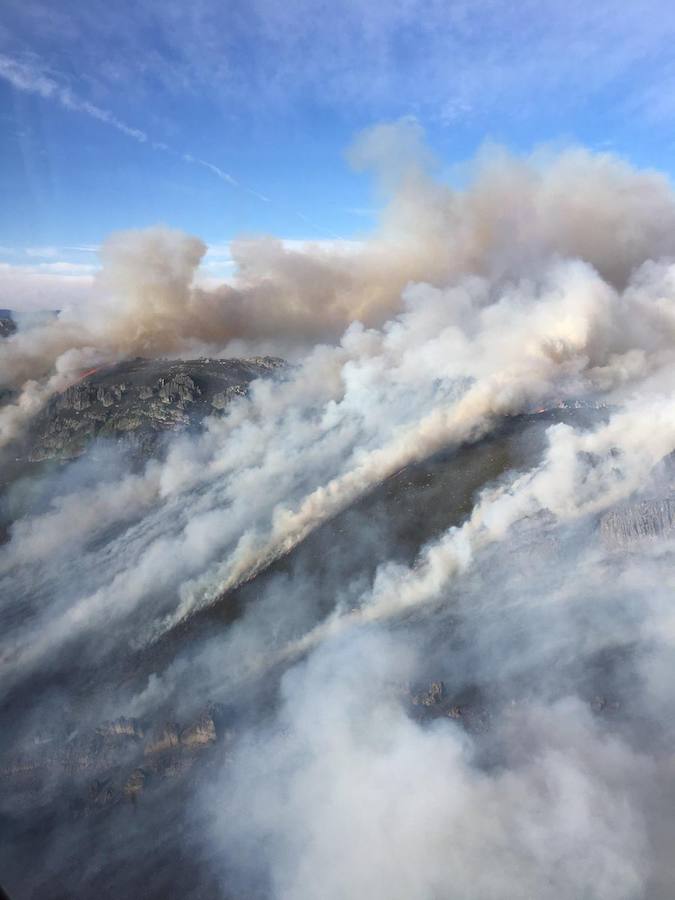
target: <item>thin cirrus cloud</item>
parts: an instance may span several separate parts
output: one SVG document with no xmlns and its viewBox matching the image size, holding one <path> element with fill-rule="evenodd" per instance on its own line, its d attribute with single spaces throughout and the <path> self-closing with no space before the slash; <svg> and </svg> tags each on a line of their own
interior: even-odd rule
<svg viewBox="0 0 675 900">
<path fill-rule="evenodd" d="M 38 95 L 43 98 L 53 100 L 66 109 L 83 113 L 119 131 L 128 137 L 143 143 L 148 142 L 148 136 L 144 131 L 130 126 L 119 119 L 110 111 L 77 97 L 70 88 L 62 85 L 37 67 L 17 59 L 1 54 L 0 59 L 0 78 L 8 82 L 17 90 Z"/>
<path fill-rule="evenodd" d="M 221 180 L 236 188 L 241 188 L 248 193 L 262 201 L 267 203 L 271 202 L 270 198 L 251 188 L 241 184 L 237 179 L 214 164 L 187 153 L 181 157 L 185 162 L 203 167 Z M 162 145 L 162 149 L 169 149 L 166 145 Z"/>
<path fill-rule="evenodd" d="M 670 60 L 675 26 L 675 12 L 660 0 L 639 0 L 621 5 L 611 0 L 584 3 L 580 0 L 524 0 L 519 5 L 504 0 L 406 1 L 379 5 L 359 0 L 344 0 L 324 7 L 319 16 L 310 0 L 254 0 L 232 3 L 230 13 L 213 0 L 193 5 L 153 0 L 138 5 L 122 0 L 115 6 L 122 14 L 112 15 L 105 0 L 95 0 L 56 12 L 49 0 L 31 0 L 15 6 L 8 20 L 14 46 L 40 47 L 48 59 L 70 54 L 73 38 L 77 41 L 79 71 L 116 90 L 125 82 L 141 94 L 160 85 L 175 95 L 204 96 L 233 110 L 250 109 L 253 96 L 256 111 L 293 107 L 307 99 L 323 108 L 374 110 L 375 115 L 399 115 L 410 110 L 453 123 L 466 117 L 512 112 L 515 101 L 535 111 L 542 96 L 556 97 L 561 104 L 576 108 L 578 97 L 591 97 L 616 83 L 637 101 L 643 94 L 648 105 L 658 104 L 659 67 Z M 108 59 L 111 45 L 115 47 L 114 64 Z"/>
<path fill-rule="evenodd" d="M 56 258 L 59 254 L 59 248 L 54 246 L 44 246 L 32 247 L 33 246 L 24 248 L 24 252 L 27 256 L 37 258 Z"/>
<path fill-rule="evenodd" d="M 79 98 L 70 88 L 60 84 L 52 75 L 48 74 L 34 61 L 30 63 L 0 53 L 0 79 L 4 80 L 17 90 L 37 95 L 46 100 L 51 100 L 69 110 L 90 116 L 102 123 L 111 126 L 126 136 L 151 147 L 156 151 L 171 154 L 189 165 L 201 167 L 234 189 L 244 191 L 263 203 L 268 204 L 273 202 L 270 197 L 243 183 L 232 175 L 213 163 L 187 152 L 179 153 L 164 142 L 151 140 L 147 133 L 128 125 L 109 111 Z M 321 228 L 302 212 L 294 210 L 295 215 L 316 231 L 321 232 Z M 330 234 L 333 239 L 340 239 L 339 235 Z"/>
<path fill-rule="evenodd" d="M 147 144 L 157 151 L 166 152 L 179 157 L 183 162 L 201 167 L 234 188 L 241 188 L 264 202 L 269 202 L 269 198 L 242 184 L 231 175 L 211 162 L 196 157 L 189 153 L 178 153 L 165 143 L 151 140 L 146 132 L 127 124 L 109 111 L 78 97 L 71 88 L 60 83 L 37 64 L 0 54 L 0 78 L 19 91 L 37 95 L 46 100 L 51 100 L 67 110 L 84 114 L 116 130 L 126 136 L 142 144 Z"/>
<path fill-rule="evenodd" d="M 628 113 L 642 121 L 672 122 L 673 106 L 662 86 L 664 75 L 670 80 L 671 48 L 675 33 L 675 8 L 658 0 L 639 0 L 621 5 L 612 0 L 524 0 L 519 5 L 503 0 L 459 0 L 450 4 L 441 0 L 373 4 L 360 0 L 341 0 L 322 9 L 319 16 L 310 0 L 232 2 L 230 13 L 213 0 L 191 5 L 153 0 L 138 4 L 120 0 L 113 13 L 105 0 L 58 9 L 48 0 L 10 0 L 2 45 L 11 65 L 0 65 L 0 77 L 13 78 L 15 86 L 51 97 L 162 151 L 171 148 L 73 94 L 49 66 L 74 56 L 81 79 L 110 92 L 131 91 L 139 103 L 171 101 L 171 109 L 202 104 L 232 120 L 252 116 L 260 120 L 290 112 L 311 122 L 318 108 L 345 121 L 396 117 L 410 113 L 445 127 L 512 128 L 514 120 L 553 118 L 555 129 L 573 127 L 586 116 L 592 121 L 596 102 L 600 112 L 623 128 Z M 202 167 L 230 186 L 248 190 L 238 179 L 196 154 L 177 154 L 186 163 Z M 217 128 L 218 115 L 208 125 Z"/>
</svg>

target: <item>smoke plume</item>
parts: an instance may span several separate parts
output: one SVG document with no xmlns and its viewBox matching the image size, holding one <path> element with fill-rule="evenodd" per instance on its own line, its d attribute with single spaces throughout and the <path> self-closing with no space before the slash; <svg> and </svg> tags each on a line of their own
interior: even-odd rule
<svg viewBox="0 0 675 900">
<path fill-rule="evenodd" d="M 675 443 L 675 195 L 665 177 L 580 148 L 519 158 L 490 147 L 462 172 L 461 188 L 444 183 L 414 120 L 374 127 L 355 141 L 351 163 L 374 172 L 385 202 L 378 230 L 349 252 L 319 244 L 291 248 L 269 237 L 233 244 L 238 273 L 231 283 L 207 290 L 195 283 L 205 244 L 166 227 L 112 236 L 103 248 L 96 305 L 71 310 L 3 339 L 0 375 L 13 394 L 0 411 L 1 441 L 10 448 L 43 405 L 93 366 L 133 357 L 284 353 L 294 362 L 278 378 L 259 380 L 194 433 L 175 434 L 155 459 L 133 465 L 115 446 L 15 482 L 2 497 L 9 530 L 0 551 L 0 695 L 8 722 L 0 741 L 8 772 L 20 746 L 38 747 L 59 724 L 69 747 L 79 733 L 117 716 L 190 718 L 212 702 L 227 726 L 201 773 L 139 801 L 134 825 L 121 814 L 52 827 L 43 872 L 71 878 L 82 840 L 107 848 L 120 873 L 93 862 L 83 882 L 88 893 L 111 884 L 133 896 L 147 864 L 149 885 L 180 845 L 201 861 L 192 894 L 295 900 L 368 896 L 374 898 L 671 898 L 675 885 L 670 858 L 673 834 L 673 535 L 667 515 L 645 524 L 652 503 L 670 511 Z M 69 769 L 68 779 L 54 774 L 40 800 L 46 807 L 78 781 Z M 8 799 L 2 821 L 21 821 L 21 804 Z M 630 523 L 615 541 L 612 528 L 624 515 Z M 167 844 L 150 849 L 159 822 Z M 40 896 L 37 880 L 23 895 Z"/>
<path fill-rule="evenodd" d="M 441 290 L 471 276 L 486 278 L 493 291 L 524 279 L 541 279 L 557 260 L 583 260 L 614 289 L 622 290 L 642 264 L 671 257 L 675 251 L 675 201 L 669 183 L 658 173 L 637 171 L 610 155 L 593 155 L 581 149 L 520 160 L 501 150 L 486 150 L 468 173 L 468 187 L 459 191 L 435 180 L 433 163 L 416 122 L 405 120 L 394 125 L 380 125 L 361 136 L 350 152 L 355 165 L 376 170 L 388 197 L 378 230 L 353 253 L 309 243 L 302 249 L 290 248 L 271 238 L 233 242 L 236 281 L 211 290 L 196 287 L 193 279 L 207 247 L 198 239 L 164 227 L 115 235 L 103 244 L 97 303 L 64 311 L 56 320 L 6 341 L 0 367 L 0 384 L 20 389 L 19 401 L 3 412 L 2 439 L 5 444 L 45 397 L 86 368 L 92 355 L 103 362 L 128 357 L 222 352 L 234 341 L 286 350 L 337 339 L 352 321 L 379 328 L 402 309 L 403 288 L 412 283 L 424 283 Z M 36 377 L 54 379 L 37 392 L 32 382 Z"/>
</svg>

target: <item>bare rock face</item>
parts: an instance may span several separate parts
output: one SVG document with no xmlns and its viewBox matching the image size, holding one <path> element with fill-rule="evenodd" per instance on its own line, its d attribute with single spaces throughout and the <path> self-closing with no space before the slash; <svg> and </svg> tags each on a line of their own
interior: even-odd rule
<svg viewBox="0 0 675 900">
<path fill-rule="evenodd" d="M 413 695 L 412 700 L 413 705 L 420 705 L 426 707 L 435 707 L 443 702 L 445 691 L 444 683 L 441 681 L 434 681 L 429 685 L 427 689 Z"/>
<path fill-rule="evenodd" d="M 15 332 L 17 329 L 16 323 L 9 311 L 4 310 L 0 310 L 0 338 L 7 337 Z"/>
<path fill-rule="evenodd" d="M 181 744 L 186 747 L 191 748 L 208 745 L 216 741 L 216 728 L 213 716 L 209 713 L 204 713 L 197 722 L 183 730 L 180 736 Z"/>
<path fill-rule="evenodd" d="M 406 693 L 411 715 L 418 721 L 425 722 L 446 718 L 455 720 L 468 731 L 476 733 L 485 731 L 489 728 L 490 714 L 477 688 L 464 688 L 459 694 L 449 691 L 444 682 L 439 680 L 431 682 L 419 689 L 409 689 Z"/>
<path fill-rule="evenodd" d="M 178 725 L 175 723 L 166 723 L 157 729 L 156 729 L 146 744 L 144 749 L 145 755 L 151 755 L 163 753 L 179 746 L 180 742 L 180 734 Z"/>
<path fill-rule="evenodd" d="M 107 737 L 125 736 L 142 739 L 144 735 L 144 730 L 142 725 L 137 719 L 121 717 L 117 719 L 98 726 L 96 730 L 97 734 Z"/>
<path fill-rule="evenodd" d="M 198 762 L 209 759 L 209 749 L 230 739 L 230 733 L 217 728 L 214 707 L 210 706 L 197 712 L 197 717 L 183 725 L 175 722 L 147 721 L 124 717 L 101 723 L 92 731 L 72 734 L 64 733 L 44 736 L 0 767 L 0 791 L 33 791 L 36 796 L 50 783 L 64 778 L 76 795 L 74 810 L 78 815 L 130 802 L 135 803 L 150 789 L 158 788 L 169 779 L 177 779 L 189 772 Z"/>
<path fill-rule="evenodd" d="M 28 456 L 32 461 L 73 458 L 83 454 L 94 439 L 107 439 L 123 443 L 143 456 L 153 455 L 163 433 L 195 427 L 208 415 L 221 413 L 236 397 L 246 396 L 252 380 L 273 375 L 285 366 L 284 361 L 274 357 L 254 357 L 247 359 L 149 360 L 140 358 L 86 373 L 81 380 L 50 400 L 46 407 L 36 418 L 28 438 Z"/>
<path fill-rule="evenodd" d="M 611 546 L 628 546 L 640 540 L 673 534 L 675 530 L 675 499 L 667 498 L 663 499 L 645 500 L 638 503 L 622 506 L 607 513 L 601 518 L 600 529 L 603 540 Z"/>
<path fill-rule="evenodd" d="M 143 768 L 136 768 L 131 774 L 126 781 L 123 788 L 125 796 L 134 803 L 143 790 L 149 775 Z"/>
</svg>

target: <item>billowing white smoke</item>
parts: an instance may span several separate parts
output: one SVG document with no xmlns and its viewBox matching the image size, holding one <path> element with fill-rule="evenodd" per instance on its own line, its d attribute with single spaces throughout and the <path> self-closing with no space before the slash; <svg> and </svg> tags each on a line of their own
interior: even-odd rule
<svg viewBox="0 0 675 900">
<path fill-rule="evenodd" d="M 0 444 L 9 442 L 34 411 L 37 402 L 89 367 L 92 358 L 107 362 L 124 356 L 223 352 L 233 340 L 253 348 L 273 342 L 283 349 L 336 339 L 352 321 L 378 327 L 402 309 L 402 291 L 408 283 L 421 282 L 443 289 L 470 275 L 486 277 L 493 292 L 521 279 L 541 279 L 555 259 L 583 259 L 615 288 L 621 289 L 642 263 L 675 255 L 675 198 L 667 181 L 660 174 L 635 170 L 614 157 L 574 149 L 555 156 L 536 155 L 523 161 L 496 150 L 484 153 L 475 164 L 466 190 L 455 190 L 433 179 L 433 162 L 424 146 L 419 125 L 406 120 L 393 125 L 378 126 L 365 133 L 351 149 L 354 164 L 377 171 L 389 196 L 378 231 L 356 252 L 347 254 L 309 243 L 305 249 L 289 249 L 271 238 L 233 244 L 238 271 L 236 282 L 210 291 L 195 287 L 192 280 L 207 247 L 198 239 L 163 227 L 113 236 L 103 246 L 98 302 L 89 308 L 65 309 L 59 318 L 4 342 L 0 368 L 0 385 L 22 389 L 17 403 L 0 411 Z M 51 378 L 37 390 L 33 378 Z"/>
<path fill-rule="evenodd" d="M 25 642 L 13 640 L 12 658 L 32 660 L 72 637 L 74 627 L 95 627 L 100 617 L 125 619 L 143 605 L 150 619 L 148 600 L 163 585 L 162 604 L 173 604 L 177 589 L 181 602 L 167 611 L 158 630 L 164 630 L 251 575 L 378 482 L 411 461 L 421 459 L 447 445 L 481 437 L 499 418 L 556 397 L 637 387 L 655 378 L 664 390 L 673 371 L 666 304 L 653 302 L 645 283 L 619 295 L 583 263 L 556 263 L 542 283 L 512 285 L 491 302 L 489 282 L 475 278 L 445 292 L 419 287 L 406 293 L 408 309 L 380 331 L 351 328 L 337 348 L 317 348 L 287 384 L 259 383 L 250 403 L 241 402 L 197 441 L 178 442 L 162 466 L 151 465 L 146 472 L 154 505 L 146 518 L 119 538 L 118 562 L 105 568 L 86 555 L 81 564 L 91 569 L 87 578 L 68 586 L 65 611 L 55 605 L 47 612 L 52 621 L 37 639 L 30 629 Z M 636 440 L 645 441 L 644 459 L 627 454 L 622 482 L 598 486 L 598 508 L 630 493 L 674 444 L 671 418 L 660 400 L 638 400 L 619 422 L 649 422 L 648 432 L 620 423 L 598 437 L 605 453 Z M 17 525 L 15 539 L 0 557 L 0 571 L 12 572 L 19 559 L 43 558 L 43 543 L 36 540 L 45 530 L 58 535 L 53 554 L 78 525 L 70 504 L 64 504 L 59 515 L 49 513 L 44 524 Z M 541 504 L 557 513 L 586 509 L 563 470 L 552 476 L 564 499 Z M 90 510 L 101 506 L 100 526 L 103 530 L 113 509 L 125 509 L 106 501 L 99 487 L 93 495 L 78 497 Z M 513 505 L 512 520 L 531 511 L 524 499 Z M 579 452 L 595 452 L 591 438 L 578 437 Z M 630 321 L 640 316 L 641 328 L 630 331 Z M 573 461 L 579 453 L 572 447 L 565 457 Z M 565 445 L 563 431 L 552 446 Z M 145 637 L 158 629 L 146 625 Z"/>
<path fill-rule="evenodd" d="M 674 347 L 673 281 L 668 260 L 647 260 L 651 240 L 660 254 L 668 238 L 672 194 L 657 176 L 636 173 L 617 162 L 579 152 L 556 159 L 542 170 L 511 160 L 490 161 L 466 194 L 434 187 L 443 215 L 430 215 L 432 182 L 418 204 L 429 213 L 413 224 L 423 232 L 429 219 L 455 254 L 433 252 L 426 263 L 443 258 L 448 286 L 412 285 L 387 303 L 404 309 L 378 329 L 352 324 L 338 345 L 314 348 L 288 383 L 258 385 L 251 402 L 236 405 L 197 442 L 178 443 L 157 475 L 152 466 L 146 477 L 154 484 L 147 496 L 160 498 L 149 525 L 145 519 L 121 538 L 119 572 L 106 572 L 95 564 L 75 596 L 69 585 L 66 606 L 37 640 L 28 633 L 25 651 L 31 660 L 72 635 L 72 628 L 97 622 L 98 612 L 125 619 L 164 584 L 169 604 L 178 588 L 181 603 L 162 618 L 161 631 L 254 573 L 303 539 L 312 529 L 399 468 L 447 446 L 482 436 L 499 418 L 559 397 L 633 390 L 651 378 L 665 386 L 671 376 Z M 203 248 L 198 242 L 163 232 L 113 238 L 105 278 L 120 301 L 104 319 L 99 309 L 87 325 L 89 335 L 124 342 L 146 353 L 160 345 L 177 349 L 179 340 L 204 339 L 214 322 L 198 316 L 216 302 L 212 294 L 202 307 L 189 283 Z M 582 232 L 571 196 L 585 184 L 583 197 L 594 195 L 603 222 L 618 216 L 615 189 L 625 201 L 624 214 L 633 225 L 590 234 L 588 257 L 627 281 L 620 292 L 585 261 L 565 258 Z M 393 206 L 405 205 L 409 187 L 427 176 L 413 163 L 395 173 L 403 187 Z M 13 545 L 24 560 L 33 552 L 22 526 L 0 565 L 6 572 L 16 564 Z M 50 325 L 33 340 L 33 331 L 19 337 L 37 352 L 43 341 L 70 327 L 67 318 Z M 75 520 L 67 503 L 59 520 L 51 512 L 44 527 L 67 538 Z M 360 259 L 339 259 L 342 270 L 358 273 L 370 250 Z M 365 140 L 368 159 L 382 140 L 378 129 Z M 260 278 L 268 291 L 284 289 L 272 277 Z M 249 329 L 264 328 L 264 316 L 253 314 Z M 668 452 L 668 433 L 651 459 Z M 513 227 L 501 228 L 495 220 L 513 219 Z M 496 268 L 498 275 L 465 273 Z M 462 255 L 458 247 L 470 244 L 473 251 Z M 100 489 L 88 508 L 98 508 Z M 315 316 L 321 320 L 325 308 L 320 302 Z M 653 236 L 656 221 L 665 229 Z M 21 641 L 12 650 L 21 657 Z"/>
<path fill-rule="evenodd" d="M 424 729 L 405 714 L 397 684 L 411 672 L 410 646 L 378 634 L 366 634 L 327 646 L 284 678 L 281 710 L 273 728 L 260 727 L 242 741 L 232 762 L 224 768 L 221 792 L 206 799 L 213 812 L 219 850 L 228 863 L 229 879 L 244 896 L 251 885 L 269 878 L 269 896 L 283 900 L 336 899 L 367 896 L 373 900 L 426 900 L 449 897 L 558 900 L 585 896 L 601 900 L 642 897 L 649 866 L 640 796 L 657 770 L 656 763 L 603 732 L 582 703 L 568 698 L 548 707 L 538 704 L 511 707 L 492 738 L 509 762 L 491 770 L 477 765 L 475 746 L 458 723 L 446 720 Z"/>
<path fill-rule="evenodd" d="M 442 449 L 478 440 L 509 416 L 586 395 L 609 407 L 592 428 L 550 427 L 543 458 L 484 487 L 464 521 L 421 547 L 413 565 L 387 561 L 366 585 L 316 587 L 299 574 L 265 594 L 222 639 L 153 678 L 123 711 L 143 714 L 178 690 L 201 696 L 286 665 L 281 708 L 265 726 L 243 735 L 222 778 L 222 803 L 212 835 L 245 897 L 260 888 L 276 900 L 362 896 L 383 898 L 669 897 L 673 887 L 654 835 L 672 834 L 674 822 L 655 794 L 656 781 L 675 786 L 670 760 L 637 741 L 641 725 L 620 737 L 590 713 L 586 702 L 552 683 L 547 669 L 562 658 L 582 669 L 590 653 L 633 640 L 644 645 L 645 717 L 653 724 L 657 702 L 672 710 L 668 593 L 673 547 L 664 540 L 633 565 L 610 554 L 594 531 L 596 515 L 648 488 L 660 496 L 673 490 L 666 462 L 675 449 L 675 197 L 664 178 L 582 150 L 521 161 L 494 150 L 479 160 L 465 191 L 435 183 L 414 122 L 369 131 L 352 151 L 356 165 L 377 167 L 390 199 L 379 232 L 355 254 L 288 250 L 274 240 L 240 245 L 238 283 L 208 292 L 193 286 L 193 275 L 205 248 L 197 240 L 163 230 L 115 237 L 105 250 L 101 287 L 109 302 L 9 339 L 0 365 L 8 382 L 23 386 L 19 404 L 3 410 L 6 438 L 79 368 L 129 354 L 219 352 L 295 342 L 298 365 L 281 380 L 260 382 L 197 436 L 174 439 L 165 460 L 152 461 L 141 474 L 102 468 L 93 479 L 85 461 L 65 471 L 48 507 L 15 523 L 0 556 L 0 586 L 13 596 L 38 597 L 33 618 L 18 625 L 0 643 L 3 691 L 60 656 L 77 639 L 98 662 L 119 647 L 145 644 L 263 569 L 388 476 Z M 425 644 L 412 634 L 455 603 L 467 636 L 453 672 L 506 689 L 515 670 L 531 670 L 532 697 L 499 714 L 485 746 L 449 721 L 422 728 L 405 711 L 400 685 L 422 667 Z M 585 538 L 530 580 L 523 573 L 547 543 L 570 541 L 577 528 Z M 531 551 L 518 552 L 514 535 L 529 522 Z"/>
</svg>

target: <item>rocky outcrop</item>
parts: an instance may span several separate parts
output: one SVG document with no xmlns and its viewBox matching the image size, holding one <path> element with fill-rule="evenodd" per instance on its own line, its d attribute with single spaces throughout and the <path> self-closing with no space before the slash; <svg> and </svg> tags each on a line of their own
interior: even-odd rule
<svg viewBox="0 0 675 900">
<path fill-rule="evenodd" d="M 136 768 L 131 774 L 126 781 L 123 787 L 124 795 L 134 803 L 143 790 L 148 779 L 148 774 L 143 768 Z"/>
<path fill-rule="evenodd" d="M 75 807 L 80 813 L 129 801 L 136 802 L 150 785 L 157 786 L 167 779 L 178 777 L 190 770 L 211 746 L 228 739 L 228 733 L 217 728 L 214 708 L 210 707 L 201 711 L 196 718 L 182 727 L 173 721 L 156 724 L 123 717 L 100 724 L 91 732 L 73 735 L 62 734 L 40 739 L 35 745 L 0 768 L 0 790 L 4 786 L 6 790 L 39 790 L 56 778 L 69 780 L 80 795 Z"/>
<path fill-rule="evenodd" d="M 203 359 L 180 361 L 138 359 L 99 369 L 85 374 L 82 379 L 51 399 L 34 422 L 27 439 L 27 455 L 31 461 L 74 458 L 84 453 L 94 439 L 105 439 L 123 443 L 137 453 L 147 456 L 155 453 L 163 433 L 197 426 L 208 415 L 221 413 L 233 399 L 246 395 L 253 380 L 275 374 L 286 365 L 281 359 L 270 357 L 255 357 L 247 359 Z"/>
<path fill-rule="evenodd" d="M 10 313 L 6 311 L 0 311 L 0 339 L 8 336 L 14 333 L 17 329 L 16 323 Z"/>
<path fill-rule="evenodd" d="M 411 688 L 406 692 L 410 711 L 413 718 L 422 722 L 443 718 L 456 720 L 470 732 L 483 732 L 489 727 L 489 713 L 478 688 L 466 688 L 457 694 L 448 691 L 444 682 L 439 680 L 417 689 Z"/>
<path fill-rule="evenodd" d="M 121 717 L 113 721 L 104 723 L 96 728 L 96 733 L 105 737 L 115 737 L 122 736 L 131 737 L 141 740 L 144 736 L 144 730 L 142 725 L 137 719 Z"/>
<path fill-rule="evenodd" d="M 644 500 L 634 504 L 625 505 L 610 511 L 603 516 L 600 523 L 600 530 L 603 540 L 609 545 L 625 547 L 641 540 L 670 535 L 675 532 L 675 498 Z"/>
<path fill-rule="evenodd" d="M 215 722 L 212 714 L 204 713 L 197 722 L 181 731 L 180 740 L 182 745 L 189 748 L 203 747 L 215 742 L 217 736 L 216 731 Z"/>
<path fill-rule="evenodd" d="M 430 683 L 429 687 L 417 693 L 413 694 L 412 699 L 413 705 L 420 705 L 428 708 L 437 706 L 443 702 L 445 691 L 445 687 L 443 681 L 435 681 Z"/>
</svg>

